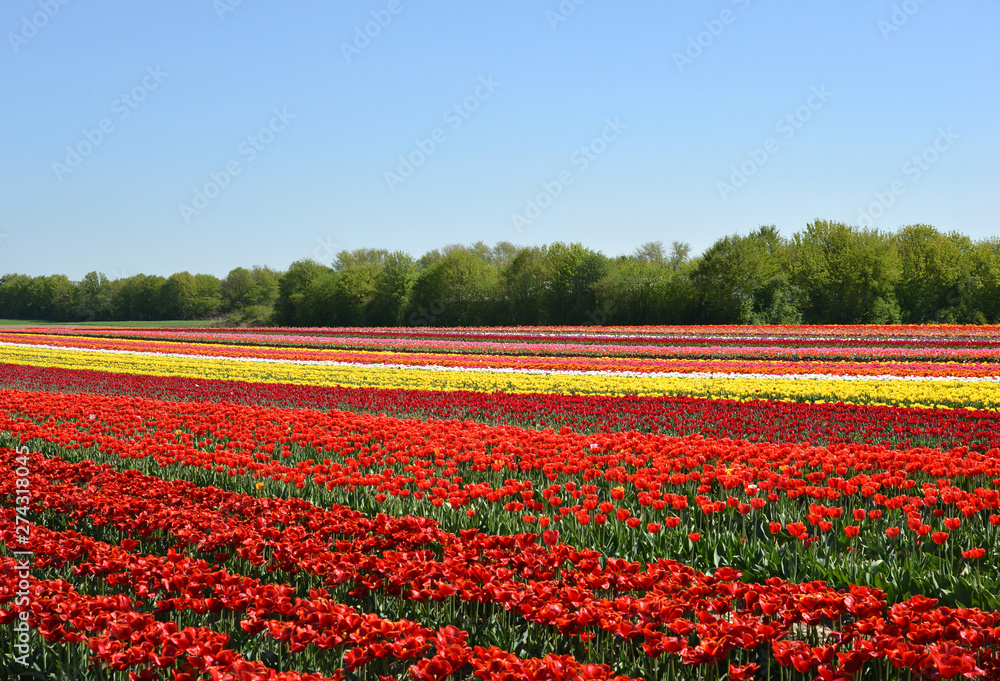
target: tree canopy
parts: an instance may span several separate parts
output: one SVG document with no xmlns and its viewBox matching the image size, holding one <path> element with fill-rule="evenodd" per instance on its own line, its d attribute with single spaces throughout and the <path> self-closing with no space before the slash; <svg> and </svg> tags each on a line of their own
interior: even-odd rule
<svg viewBox="0 0 1000 681">
<path fill-rule="evenodd" d="M 689 243 L 646 242 L 627 255 L 610 257 L 574 242 L 520 247 L 508 242 L 447 245 L 416 258 L 404 252 L 370 248 L 339 252 L 331 263 L 300 259 L 283 272 L 260 266 L 233 268 L 225 278 L 179 271 L 167 277 L 141 274 L 112 281 L 95 270 L 76 283 L 59 274 L 34 277 L 13 273 L 0 276 L 0 318 L 61 321 L 150 321 L 170 319 L 214 319 L 233 325 L 340 326 L 571 325 L 829 323 L 1000 323 L 1000 239 L 975 240 L 918 223 L 891 233 L 818 219 L 786 239 L 772 225 L 722 237 L 694 258 Z"/>
</svg>

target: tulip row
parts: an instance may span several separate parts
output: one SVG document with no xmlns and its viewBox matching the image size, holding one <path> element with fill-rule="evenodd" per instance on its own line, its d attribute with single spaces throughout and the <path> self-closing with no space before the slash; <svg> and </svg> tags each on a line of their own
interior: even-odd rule
<svg viewBox="0 0 1000 681">
<path fill-rule="evenodd" d="M 429 423 L 345 414 L 198 404 L 168 404 L 116 398 L 13 393 L 0 429 L 18 433 L 23 441 L 36 437 L 62 447 L 80 448 L 79 457 L 103 456 L 151 472 L 167 467 L 177 476 L 252 492 L 263 486 L 279 494 L 288 482 L 319 503 L 343 503 L 368 512 L 414 510 L 443 522 L 453 532 L 474 521 L 494 533 L 558 526 L 573 542 L 605 550 L 624 543 L 639 560 L 682 550 L 700 565 L 719 564 L 720 555 L 746 573 L 764 577 L 776 570 L 812 570 L 811 576 L 845 583 L 857 580 L 865 557 L 844 554 L 848 539 L 876 560 L 897 552 L 901 557 L 894 570 L 916 574 L 914 585 L 901 585 L 902 594 L 918 586 L 953 592 L 949 599 L 993 598 L 990 589 L 970 593 L 977 583 L 964 567 L 960 551 L 1000 549 L 998 498 L 1000 459 L 992 452 L 902 450 L 856 445 L 825 448 L 709 440 L 629 433 L 588 436 L 444 422 Z M 716 555 L 701 556 L 687 534 L 716 535 Z M 776 551 L 789 537 L 811 552 Z M 803 529 L 771 538 L 776 526 Z M 944 549 L 928 542 L 936 536 L 950 539 Z M 61 415 L 40 425 L 36 415 Z M 931 581 L 930 568 L 944 573 Z"/>
<path fill-rule="evenodd" d="M 90 596 L 80 593 L 66 580 L 39 580 L 18 570 L 18 562 L 13 559 L 0 557 L 0 625 L 9 625 L 20 618 L 20 612 L 28 612 L 29 627 L 37 630 L 50 643 L 46 647 L 64 651 L 58 658 L 78 674 L 94 662 L 110 670 L 131 672 L 129 678 L 140 681 L 162 678 L 157 670 L 171 668 L 173 681 L 194 681 L 208 674 L 212 677 L 244 680 L 263 679 L 278 681 L 324 681 L 328 678 L 339 680 L 341 676 L 330 677 L 292 672 L 278 672 L 257 661 L 249 660 L 227 646 L 230 637 L 206 627 L 187 627 L 179 630 L 174 622 L 158 622 L 153 614 L 136 612 L 131 598 L 123 596 Z M 12 604 L 22 582 L 27 582 L 29 610 L 23 610 Z M 81 644 L 87 653 L 74 654 Z M 8 661 L 0 655 L 0 665 Z M 98 635 L 88 635 L 94 631 L 101 631 Z"/>
<path fill-rule="evenodd" d="M 818 374 L 654 374 L 619 371 L 566 371 L 396 366 L 385 364 L 322 363 L 297 361 L 194 356 L 180 353 L 164 354 L 7 344 L 0 344 L 0 362 L 71 369 L 88 369 L 130 374 L 329 386 L 492 392 L 664 396 L 689 396 L 746 400 L 769 399 L 818 403 L 836 401 L 848 403 L 958 409 L 970 407 L 995 411 L 1000 409 L 1000 383 L 996 377 L 837 376 Z"/>
<path fill-rule="evenodd" d="M 383 560 L 367 554 L 427 544 L 433 525 L 421 520 L 380 518 L 368 521 L 349 509 L 322 510 L 295 500 L 257 500 L 143 476 L 118 474 L 104 466 L 74 465 L 33 457 L 30 463 L 39 493 L 32 512 L 54 514 L 51 523 L 66 515 L 72 523 L 83 522 L 92 533 L 136 531 L 145 543 L 158 544 L 153 535 L 162 530 L 182 545 L 192 543 L 221 563 L 230 550 L 245 567 L 266 565 L 265 574 L 307 572 L 325 579 L 328 586 L 369 582 L 378 562 L 386 574 L 400 574 L 414 557 L 409 553 L 388 552 Z M 289 649 L 297 653 L 311 643 L 322 650 L 351 643 L 343 658 L 348 671 L 389 655 L 400 659 L 416 657 L 434 645 L 438 653 L 415 663 L 413 674 L 422 679 L 421 670 L 468 665 L 482 671 L 501 650 L 464 646 L 466 635 L 446 625 L 435 634 L 407 622 L 394 623 L 330 602 L 324 589 L 310 589 L 311 601 L 293 597 L 297 590 L 286 585 L 265 584 L 218 569 L 210 570 L 206 561 L 186 558 L 167 548 L 166 557 L 130 557 L 126 552 L 70 531 L 56 533 L 43 530 L 24 548 L 35 552 L 40 567 L 52 567 L 86 555 L 91 560 L 72 567 L 76 578 L 104 574 L 112 586 L 129 585 L 145 598 L 158 591 L 180 592 L 182 597 L 159 600 L 154 607 L 160 613 L 189 609 L 199 612 L 217 612 L 222 608 L 249 610 L 249 616 L 238 625 L 247 634 L 268 630 L 273 638 L 288 642 Z M 580 671 L 587 679 L 627 681 L 602 664 L 579 664 L 550 655 L 537 659 L 516 659 L 522 669 L 543 668 L 558 663 L 572 679 Z M 361 547 L 367 552 L 326 550 L 313 540 L 318 536 L 344 549 Z M 455 646 L 443 651 L 441 642 L 461 639 L 457 659 Z M 261 620 L 261 615 L 271 612 L 293 620 Z M 15 547 L 13 530 L 9 527 L 0 536 Z M 120 540 L 121 547 L 135 548 L 140 542 L 129 538 Z M 334 535 L 355 537 L 356 544 L 329 538 Z M 206 589 L 214 591 L 217 597 L 199 598 Z M 489 573 L 482 562 L 478 567 L 479 576 Z M 560 564 L 567 559 L 562 556 L 548 561 Z M 9 484 L 0 495 L 15 493 Z M 89 484 L 84 490 L 76 486 L 85 479 Z M 379 642 L 395 632 L 394 641 Z M 501 544 L 511 543 L 505 538 L 493 538 Z M 477 556 L 484 548 L 471 550 Z"/>
<path fill-rule="evenodd" d="M 443 626 L 437 633 L 408 620 L 390 621 L 331 600 L 326 589 L 310 589 L 310 599 L 295 597 L 296 589 L 286 584 L 265 583 L 168 550 L 167 556 L 140 556 L 69 530 L 60 533 L 36 527 L 28 545 L 16 542 L 11 521 L 0 518 L 0 537 L 11 549 L 34 553 L 34 567 L 52 571 L 60 569 L 72 579 L 99 579 L 103 590 L 128 588 L 136 598 L 129 597 L 132 612 L 171 616 L 176 624 L 187 611 L 200 615 L 215 614 L 217 628 L 227 620 L 219 614 L 229 613 L 229 631 L 222 632 L 230 646 L 260 654 L 261 646 L 254 641 L 258 633 L 280 642 L 294 655 L 310 649 L 316 654 L 312 664 L 300 656 L 295 658 L 298 665 L 325 667 L 324 676 L 339 679 L 344 671 L 356 673 L 376 661 L 395 660 L 394 665 L 412 666 L 414 676 L 421 679 L 423 670 L 456 662 L 430 652 L 465 637 L 455 627 Z M 503 650 L 493 647 L 462 647 L 459 658 L 480 672 Z M 129 658 L 128 666 L 171 667 L 184 652 L 179 646 L 172 654 L 163 651 Z M 41 607 L 32 608 L 37 619 L 29 620 L 50 642 L 76 640 L 63 623 L 58 637 Z M 88 613 L 74 623 L 80 632 L 104 630 L 114 637 L 114 622 L 100 614 Z M 608 666 L 593 664 L 586 667 L 586 679 L 628 681 L 626 677 L 610 675 Z M 507 654 L 508 661 L 524 668 L 551 665 L 556 656 L 524 659 Z M 140 542 L 124 538 L 120 546 L 134 548 Z M 243 615 L 237 624 L 235 614 Z M 303 679 L 317 678 L 306 674 Z"/>
<path fill-rule="evenodd" d="M 141 353 L 169 354 L 174 353 L 199 357 L 352 363 L 388 366 L 423 366 L 483 369 L 638 372 L 643 373 L 790 375 L 929 377 L 945 378 L 996 377 L 998 368 L 995 362 L 969 361 L 958 364 L 953 361 L 853 361 L 708 359 L 695 358 L 673 359 L 658 359 L 577 355 L 568 357 L 512 356 L 505 346 L 495 348 L 495 353 L 469 354 L 456 349 L 435 353 L 408 350 L 383 352 L 330 349 L 309 349 L 254 345 L 233 345 L 205 342 L 200 336 L 188 334 L 169 341 L 163 340 L 108 338 L 90 335 L 79 337 L 60 334 L 38 334 L 23 332 L 0 333 L 0 342 L 23 346 L 40 346 Z"/>
<path fill-rule="evenodd" d="M 452 392 L 385 389 L 324 387 L 115 374 L 101 371 L 76 370 L 0 364 L 0 388 L 130 396 L 174 401 L 229 402 L 267 406 L 309 407 L 422 418 L 465 419 L 527 427 L 560 429 L 565 426 L 577 431 L 635 431 L 776 442 L 840 444 L 854 442 L 900 447 L 925 446 L 940 448 L 968 447 L 981 453 L 1000 446 L 1000 434 L 994 412 L 963 410 L 934 410 L 836 404 L 811 404 L 758 400 L 743 402 L 683 397 L 658 397 Z"/>
<path fill-rule="evenodd" d="M 147 338 L 199 337 L 212 340 L 242 340 L 248 338 L 265 339 L 273 342 L 318 341 L 335 342 L 339 339 L 402 339 L 507 343 L 592 343 L 606 341 L 621 343 L 698 344 L 779 344 L 861 346 L 887 346 L 930 345 L 944 347 L 966 347 L 987 346 L 1000 341 L 996 326 L 952 325 L 794 325 L 746 326 L 731 325 L 727 326 L 559 327 L 515 327 L 435 328 L 431 327 L 319 328 L 288 327 L 284 328 L 147 328 L 97 327 L 60 329 L 46 326 L 45 331 L 51 333 Z"/>
<path fill-rule="evenodd" d="M 130 526 L 129 516 L 137 516 L 140 535 L 146 542 L 155 530 L 165 530 L 212 553 L 234 549 L 252 564 L 263 563 L 262 548 L 245 552 L 246 545 L 266 546 L 272 556 L 266 572 L 303 570 L 324 577 L 328 587 L 347 582 L 356 585 L 355 592 L 376 587 L 372 580 L 385 582 L 381 589 L 418 602 L 429 597 L 416 588 L 399 592 L 407 584 L 437 585 L 436 601 L 460 594 L 463 601 L 494 602 L 509 609 L 519 608 L 529 620 L 533 611 L 545 622 L 544 607 L 552 608 L 554 578 L 538 579 L 549 586 L 544 596 L 528 597 L 538 586 L 514 598 L 511 590 L 522 590 L 520 582 L 503 577 L 506 568 L 491 576 L 490 563 L 508 564 L 526 575 L 530 571 L 547 571 L 581 557 L 566 546 L 557 546 L 555 556 L 544 550 L 525 553 L 535 539 L 511 538 L 476 538 L 472 532 L 462 539 L 435 532 L 449 558 L 440 564 L 412 552 L 389 552 L 386 548 L 425 544 L 429 541 L 427 523 L 379 519 L 385 526 L 378 532 L 387 542 L 372 542 L 371 524 L 347 509 L 338 509 L 358 522 L 350 531 L 341 520 L 328 524 L 331 513 L 293 502 L 261 502 L 211 490 L 193 490 L 191 486 L 132 475 L 117 475 L 105 467 L 88 465 L 68 466 L 57 461 L 33 459 L 30 466 L 39 471 L 38 480 L 56 481 L 51 488 L 44 487 L 35 506 L 46 511 L 67 514 L 96 524 L 89 529 L 114 528 L 123 533 Z M 92 561 L 72 568 L 77 577 L 130 568 L 132 575 L 112 575 L 114 585 L 133 584 L 142 596 L 158 590 L 181 591 L 186 597 L 159 601 L 157 609 L 163 613 L 179 606 L 214 611 L 222 607 L 244 607 L 259 586 L 246 578 L 232 584 L 221 570 L 208 571 L 205 562 L 181 558 L 170 549 L 165 559 L 122 561 L 123 551 L 81 537 L 74 532 L 53 533 L 45 531 L 26 548 L 43 557 L 37 562 L 45 567 L 87 554 Z M 336 633 L 315 631 L 317 607 L 296 597 L 294 606 L 281 607 L 295 590 L 282 586 L 263 587 L 264 610 L 286 615 L 307 612 L 303 627 L 291 622 L 262 622 L 253 615 L 239 624 L 247 632 L 261 631 L 266 625 L 280 641 L 290 637 L 292 650 L 300 650 L 311 642 L 325 649 Z M 371 643 L 370 650 L 356 649 L 347 653 L 348 669 L 386 654 L 420 653 L 428 647 L 415 640 L 398 648 L 381 645 L 355 630 L 350 640 Z M 349 533 L 368 553 L 323 551 L 311 538 Z M 479 669 L 502 650 L 463 648 L 468 663 Z M 586 678 L 610 678 L 605 665 L 588 664 Z M 519 662 L 524 667 L 551 664 L 551 657 Z M 307 523 L 313 537 L 303 539 L 299 523 Z M 197 598 L 209 587 L 221 598 Z M 264 531 L 278 523 L 287 524 L 284 531 Z M 120 544 L 134 548 L 139 542 L 124 538 Z M 73 483 L 87 479 L 88 487 L 81 491 Z M 211 511 L 214 507 L 228 508 L 231 515 Z M 335 540 L 339 548 L 349 548 L 350 542 Z M 6 540 L 13 545 L 14 533 L 8 529 Z M 432 660 L 419 662 L 417 667 L 438 664 Z M 385 622 L 373 632 L 385 635 Z M 169 495 L 168 504 L 157 501 Z M 310 589 L 310 595 L 327 593 Z M 585 593 L 576 588 L 576 599 Z M 504 654 L 508 667 L 512 656 Z"/>
<path fill-rule="evenodd" d="M 306 521 L 316 537 L 332 537 L 344 527 L 327 528 L 324 521 L 331 511 L 307 510 L 300 501 L 238 499 L 215 489 L 194 490 L 188 485 L 111 472 L 106 467 L 68 464 L 35 458 L 31 463 L 43 479 L 89 480 L 87 489 L 57 483 L 42 492 L 36 508 L 66 512 L 122 530 L 129 526 L 126 515 L 139 511 L 140 528 L 148 531 L 171 507 L 156 500 L 163 497 L 182 507 L 173 517 L 175 531 L 185 517 L 188 529 L 203 522 L 219 535 L 232 528 L 244 545 L 266 542 L 275 555 L 293 556 L 295 568 L 325 575 L 327 583 L 354 579 L 362 588 L 387 590 L 416 601 L 430 597 L 400 586 L 436 583 L 440 599 L 456 597 L 466 601 L 490 599 L 525 617 L 557 626 L 561 632 L 593 640 L 584 630 L 595 627 L 630 641 L 641 637 L 646 656 L 678 655 L 685 665 L 713 665 L 727 658 L 732 650 L 753 651 L 767 644 L 776 663 L 841 676 L 856 674 L 866 663 L 884 659 L 896 667 L 922 669 L 950 678 L 952 669 L 971 677 L 1000 672 L 1000 615 L 972 609 L 949 610 L 919 597 L 888 607 L 879 591 L 853 586 L 849 593 L 833 591 L 821 583 L 791 584 L 775 579 L 754 586 L 738 582 L 739 574 L 722 568 L 710 577 L 670 561 L 641 566 L 558 545 L 545 550 L 522 538 L 482 537 L 473 532 L 450 538 L 417 521 L 418 534 L 408 537 L 404 522 L 384 536 L 407 546 L 441 542 L 447 559 L 440 562 L 412 553 L 383 552 L 379 560 L 356 553 L 334 565 L 304 546 L 302 535 L 291 530 Z M 169 553 L 165 559 L 130 559 L 125 550 L 89 541 L 74 532 L 43 532 L 32 547 L 41 557 L 39 564 L 87 555 L 92 560 L 73 569 L 79 575 L 131 571 L 131 577 L 119 576 L 113 583 L 148 584 L 141 594 L 159 589 L 182 592 L 181 604 L 193 606 L 206 589 L 232 597 L 234 592 L 224 570 L 206 571 L 208 565 Z M 417 664 L 417 670 L 448 663 L 452 672 L 467 663 L 484 670 L 492 659 L 519 659 L 498 649 L 468 648 L 464 632 L 438 633 L 453 640 L 450 660 L 440 662 L 441 654 Z M 278 602 L 289 603 L 290 588 L 264 590 L 263 612 L 317 612 L 301 599 L 283 610 Z M 244 630 L 299 634 L 300 649 L 312 641 L 310 628 L 263 624 L 252 618 L 243 623 Z M 794 627 L 827 627 L 825 637 L 813 630 L 814 645 L 786 637 Z M 236 581 L 237 607 L 242 610 L 260 584 Z M 620 593 L 640 592 L 640 598 L 596 598 L 593 588 Z M 732 679 L 759 666 L 752 662 L 731 666 Z M 225 546 L 207 536 L 199 544 L 214 553 Z M 213 507 L 229 509 L 214 521 L 206 519 Z M 286 530 L 278 530 L 268 515 L 283 519 Z M 552 568 L 571 562 L 575 567 L 558 574 Z M 374 658 L 355 651 L 349 662 Z M 115 498 L 127 514 L 107 506 Z M 349 565 L 365 566 L 345 576 Z M 171 599 L 163 611 L 176 607 L 178 599 Z M 212 599 L 202 599 L 204 609 L 212 609 Z M 256 526 L 275 530 L 252 534 Z M 506 566 L 489 572 L 487 564 Z M 388 655 L 392 646 L 376 648 Z M 396 559 L 402 565 L 386 569 Z M 387 586 L 394 575 L 397 587 Z M 217 607 L 228 607 L 220 597 Z"/>
<path fill-rule="evenodd" d="M 479 473 L 542 472 L 541 482 L 553 476 L 586 481 L 599 479 L 605 489 L 630 483 L 635 491 L 671 501 L 661 493 L 672 488 L 700 494 L 736 489 L 751 497 L 754 486 L 763 494 L 830 500 L 861 494 L 867 499 L 880 490 L 905 490 L 917 487 L 916 472 L 940 486 L 939 478 L 1000 482 L 1000 464 L 995 451 L 974 452 L 965 447 L 941 451 L 923 449 L 899 450 L 856 444 L 823 447 L 668 437 L 660 434 L 612 433 L 586 435 L 569 432 L 535 431 L 456 422 L 423 422 L 345 413 L 192 403 L 168 403 L 128 398 L 0 391 L 0 426 L 25 438 L 38 437 L 65 446 L 86 448 L 96 444 L 107 454 L 155 458 L 161 465 L 186 461 L 236 471 L 303 482 L 308 478 L 327 487 L 360 486 L 393 493 L 405 487 L 433 498 L 441 486 L 449 487 L 442 499 L 456 506 L 480 496 L 496 502 L 514 496 L 528 500 L 518 479 L 498 486 L 472 479 L 457 490 L 450 490 L 459 464 Z M 961 509 L 982 495 L 997 496 L 982 489 L 960 490 L 950 483 L 947 503 Z M 296 460 L 304 453 L 335 453 L 339 461 Z M 143 451 L 129 452 L 138 441 Z M 612 494 L 597 501 L 613 500 Z"/>
</svg>

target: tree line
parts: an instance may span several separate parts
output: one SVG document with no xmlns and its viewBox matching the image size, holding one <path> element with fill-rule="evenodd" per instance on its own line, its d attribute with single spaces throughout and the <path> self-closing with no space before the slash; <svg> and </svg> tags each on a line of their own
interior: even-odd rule
<svg viewBox="0 0 1000 681">
<path fill-rule="evenodd" d="M 61 275 L 30 277 L 14 273 L 0 277 L 0 318 L 64 321 L 149 321 L 173 319 L 213 319 L 233 325 L 330 326 L 631 325 L 638 324 L 953 323 L 1000 323 L 1000 239 L 973 240 L 957 232 L 944 233 L 928 225 L 909 225 L 893 233 L 818 219 L 786 239 L 771 225 L 721 238 L 696 257 L 686 243 L 648 242 L 629 255 L 610 257 L 576 243 L 521 247 L 510 243 L 454 245 L 431 251 L 416 259 L 400 251 L 365 249 L 340 252 L 331 264 L 300 259 L 282 273 L 265 267 L 235 268 L 225 278 L 182 272 L 166 277 L 141 275 L 113 280 L 93 271 L 76 283 Z"/>
</svg>

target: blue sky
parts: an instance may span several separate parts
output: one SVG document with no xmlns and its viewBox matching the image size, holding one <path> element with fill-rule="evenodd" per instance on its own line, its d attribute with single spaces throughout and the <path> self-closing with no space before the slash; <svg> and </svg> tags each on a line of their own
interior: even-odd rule
<svg viewBox="0 0 1000 681">
<path fill-rule="evenodd" d="M 1000 157 L 1000 4 L 995 0 L 845 0 L 838 2 L 719 0 L 698 3 L 590 0 L 435 2 L 431 0 L 379 0 L 347 3 L 192 0 L 87 3 L 82 0 L 7 0 L 0 11 L 0 87 L 5 94 L 0 113 L 0 272 L 130 275 L 189 271 L 224 275 L 233 267 L 260 264 L 282 269 L 307 256 L 330 262 L 338 250 L 373 246 L 418 254 L 450 243 L 578 241 L 613 256 L 649 240 L 687 241 L 699 252 L 720 236 L 774 223 L 787 236 L 817 217 L 889 229 L 920 221 L 980 238 L 1000 233 L 996 200 Z"/>
</svg>

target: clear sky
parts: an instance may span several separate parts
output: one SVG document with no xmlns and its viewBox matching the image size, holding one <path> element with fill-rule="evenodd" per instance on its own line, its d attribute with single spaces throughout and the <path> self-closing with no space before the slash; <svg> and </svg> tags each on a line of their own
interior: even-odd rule
<svg viewBox="0 0 1000 681">
<path fill-rule="evenodd" d="M 329 263 L 340 249 L 376 247 L 419 254 L 450 243 L 578 241 L 612 256 L 650 240 L 687 241 L 699 252 L 720 236 L 773 223 L 787 236 L 817 217 L 890 229 L 919 221 L 979 238 L 1000 233 L 997 202 L 1000 173 L 1000 6 L 998 0 L 771 0 L 672 1 L 660 0 L 369 0 L 353 2 L 234 0 L 5 0 L 0 11 L 0 272 L 130 275 L 187 271 L 224 275 L 235 266 L 268 265 L 279 269 L 308 256 Z"/>
</svg>

